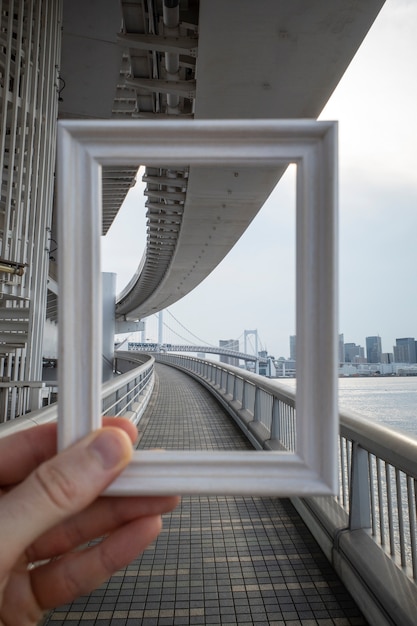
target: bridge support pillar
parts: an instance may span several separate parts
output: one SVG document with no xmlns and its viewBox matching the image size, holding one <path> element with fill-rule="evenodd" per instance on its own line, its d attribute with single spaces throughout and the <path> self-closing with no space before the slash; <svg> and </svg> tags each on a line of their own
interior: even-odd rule
<svg viewBox="0 0 417 626">
<path fill-rule="evenodd" d="M 255 337 L 255 356 L 258 357 L 258 334 L 256 329 L 254 330 L 244 330 L 244 351 L 247 355 L 248 353 L 247 342 L 247 338 L 252 335 Z M 255 373 L 259 374 L 259 361 L 258 358 L 255 362 Z"/>
<path fill-rule="evenodd" d="M 103 320 L 102 359 L 102 379 L 103 383 L 113 377 L 114 344 L 115 334 L 115 311 L 116 289 L 116 274 L 112 273 L 102 273 Z"/>
</svg>

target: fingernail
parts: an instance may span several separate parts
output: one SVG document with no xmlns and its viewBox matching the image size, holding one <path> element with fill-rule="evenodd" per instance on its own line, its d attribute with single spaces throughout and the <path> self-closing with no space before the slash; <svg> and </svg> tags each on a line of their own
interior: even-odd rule
<svg viewBox="0 0 417 626">
<path fill-rule="evenodd" d="M 126 450 L 122 443 L 112 430 L 108 429 L 102 429 L 96 436 L 88 447 L 92 451 L 99 457 L 103 469 L 110 469 L 119 465 L 126 455 Z"/>
</svg>

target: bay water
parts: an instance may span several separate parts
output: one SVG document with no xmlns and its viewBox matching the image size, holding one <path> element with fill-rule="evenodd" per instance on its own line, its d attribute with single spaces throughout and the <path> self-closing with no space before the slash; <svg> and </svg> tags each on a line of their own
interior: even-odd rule
<svg viewBox="0 0 417 626">
<path fill-rule="evenodd" d="M 371 420 L 403 431 L 417 438 L 417 377 L 403 377 L 392 376 L 388 377 L 339 378 L 339 405 L 341 412 L 345 409 L 354 411 Z"/>
<path fill-rule="evenodd" d="M 339 406 L 340 410 L 354 411 L 362 416 L 378 423 L 398 429 L 417 438 L 417 377 L 403 377 L 392 376 L 388 377 L 353 377 L 339 378 Z M 294 389 L 295 385 L 295 379 L 277 379 L 282 383 Z"/>
</svg>

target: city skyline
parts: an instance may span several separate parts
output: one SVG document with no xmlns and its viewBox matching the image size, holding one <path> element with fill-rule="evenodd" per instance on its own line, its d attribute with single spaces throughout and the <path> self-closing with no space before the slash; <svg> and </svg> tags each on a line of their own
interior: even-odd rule
<svg viewBox="0 0 417 626">
<path fill-rule="evenodd" d="M 407 337 L 396 337 L 391 350 L 382 350 L 382 338 L 378 335 L 370 335 L 363 338 L 362 342 L 352 341 L 345 341 L 344 333 L 339 333 L 339 358 L 342 345 L 346 353 L 362 357 L 369 363 L 381 363 L 390 354 L 390 362 L 417 362 L 417 342 L 414 335 Z M 210 344 L 197 337 L 185 337 L 186 333 L 193 334 L 174 318 L 181 328 L 179 332 L 164 322 L 165 331 L 163 333 L 163 344 L 181 345 L 185 344 L 193 346 L 204 352 L 204 344 L 208 347 L 229 347 L 237 352 L 245 352 L 245 336 L 246 332 L 254 335 L 254 331 L 244 330 L 239 337 L 230 336 L 227 340 L 223 337 L 219 338 L 215 342 Z M 158 327 L 159 321 L 157 313 L 153 317 L 153 326 L 146 329 L 146 339 L 130 337 L 129 341 L 148 342 L 152 345 L 158 345 L 159 332 Z M 278 355 L 267 350 L 268 356 L 290 360 L 295 359 L 296 345 L 296 335 L 288 335 L 287 351 Z M 379 357 L 369 361 L 368 350 L 368 340 L 374 340 L 377 339 L 377 353 Z M 246 351 L 249 354 L 256 354 L 255 344 L 249 335 L 247 342 L 249 346 Z M 406 358 L 400 358 L 400 354 L 405 354 L 404 350 L 414 351 L 410 360 L 410 355 Z M 264 352 L 264 347 L 259 340 L 258 352 Z M 350 363 L 351 357 L 344 359 L 339 359 Z M 134 333 L 135 337 L 143 333 Z M 411 340 L 413 347 L 408 347 Z M 167 336 L 167 329 L 170 334 Z M 369 342 L 370 345 L 376 342 Z M 359 349 L 362 353 L 358 354 Z"/>
<path fill-rule="evenodd" d="M 417 128 L 414 122 L 417 99 L 417 83 L 412 79 L 417 48 L 414 26 L 417 21 L 417 3 L 406 0 L 388 0 L 320 117 L 339 120 L 340 206 L 340 326 L 348 343 L 374 334 L 382 337 L 382 352 L 391 352 L 400 327 L 404 337 L 415 335 L 414 326 L 417 319 L 417 302 L 412 289 L 416 261 L 415 233 L 417 229 L 417 182 L 415 174 L 415 148 Z M 288 355 L 288 336 L 295 333 L 294 221 L 295 179 L 294 167 L 290 167 L 239 242 L 202 285 L 169 309 L 195 335 L 214 346 L 218 338 L 234 337 L 236 329 L 256 328 L 263 348 L 276 357 Z M 117 254 L 117 245 L 109 238 L 104 251 L 104 270 L 118 273 L 118 291 L 126 284 L 138 266 L 145 244 L 146 228 L 144 204 L 140 182 L 126 205 L 125 214 L 111 230 L 123 247 L 124 254 Z"/>
</svg>

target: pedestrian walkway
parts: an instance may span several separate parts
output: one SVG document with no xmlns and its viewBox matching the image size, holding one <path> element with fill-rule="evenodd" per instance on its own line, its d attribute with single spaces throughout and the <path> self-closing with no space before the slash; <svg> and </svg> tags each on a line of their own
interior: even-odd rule
<svg viewBox="0 0 417 626">
<path fill-rule="evenodd" d="M 252 497 L 186 496 L 174 512 L 164 517 L 164 528 L 158 539 L 141 557 L 116 574 L 96 591 L 54 611 L 44 623 L 53 626 L 64 624 L 86 626 L 178 626 L 183 625 L 302 626 L 365 626 L 366 622 L 288 499 Z M 181 449 L 244 449 L 250 447 L 233 422 L 206 389 L 187 375 L 165 365 L 157 365 L 157 382 L 155 392 L 147 411 L 140 423 L 140 448 L 159 447 Z"/>
</svg>

